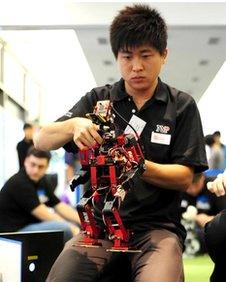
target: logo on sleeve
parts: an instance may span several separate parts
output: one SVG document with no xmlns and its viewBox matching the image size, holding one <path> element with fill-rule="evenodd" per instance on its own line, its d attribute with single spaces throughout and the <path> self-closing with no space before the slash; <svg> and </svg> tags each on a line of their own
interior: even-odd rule
<svg viewBox="0 0 226 282">
<path fill-rule="evenodd" d="M 48 202 L 49 199 L 47 195 L 46 194 L 45 189 L 41 188 L 40 187 L 37 191 L 38 196 L 40 203 L 44 204 L 44 203 Z"/>
</svg>

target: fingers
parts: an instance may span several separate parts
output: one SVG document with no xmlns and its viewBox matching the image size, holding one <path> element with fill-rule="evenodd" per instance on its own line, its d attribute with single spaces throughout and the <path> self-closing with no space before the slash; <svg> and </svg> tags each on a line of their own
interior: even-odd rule
<svg viewBox="0 0 226 282">
<path fill-rule="evenodd" d="M 87 150 L 90 148 L 94 147 L 98 144 L 101 144 L 103 140 L 101 136 L 98 134 L 99 126 L 96 125 L 91 122 L 90 120 L 86 119 L 79 119 L 80 123 L 78 124 L 80 125 L 76 124 L 74 136 L 74 140 L 75 144 L 79 147 L 80 150 Z"/>
<path fill-rule="evenodd" d="M 200 225 L 202 227 L 203 227 L 207 224 L 206 223 L 213 219 L 213 216 L 210 216 L 206 214 L 202 213 L 198 214 L 197 214 L 195 219 L 199 226 Z"/>
<path fill-rule="evenodd" d="M 216 194 L 217 196 L 221 196 L 225 195 L 225 188 L 226 186 L 224 186 L 223 181 L 223 175 L 221 174 L 219 174 L 216 180 L 217 180 L 216 183 Z"/>
<path fill-rule="evenodd" d="M 219 174 L 216 179 L 212 182 L 208 182 L 207 185 L 208 190 L 212 192 L 213 193 L 215 193 L 217 197 L 225 195 L 226 183 L 226 177 L 221 174 Z"/>
<path fill-rule="evenodd" d="M 81 151 L 87 150 L 90 148 L 86 146 L 81 142 L 77 140 L 74 140 L 75 143 Z"/>
<path fill-rule="evenodd" d="M 207 184 L 207 188 L 210 192 L 214 193 L 213 184 L 213 182 L 208 182 Z"/>
<path fill-rule="evenodd" d="M 225 170 L 222 177 L 223 177 L 223 185 L 225 188 L 226 190 L 226 170 Z"/>
<path fill-rule="evenodd" d="M 95 125 L 93 126 L 95 127 L 92 127 L 89 129 L 90 133 L 94 139 L 98 144 L 101 144 L 103 141 L 102 137 L 99 135 L 97 131 L 99 130 L 99 126 Z"/>
</svg>

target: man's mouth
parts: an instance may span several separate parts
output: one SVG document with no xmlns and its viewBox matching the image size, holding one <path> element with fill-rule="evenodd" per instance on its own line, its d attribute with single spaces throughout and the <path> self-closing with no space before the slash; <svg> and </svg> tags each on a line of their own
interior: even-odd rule
<svg viewBox="0 0 226 282">
<path fill-rule="evenodd" d="M 144 76 L 136 76 L 132 77 L 132 79 L 135 79 L 144 78 Z"/>
<path fill-rule="evenodd" d="M 131 80 L 136 82 L 140 82 L 140 81 L 144 80 L 145 77 L 143 76 L 134 76 L 136 77 L 132 77 Z"/>
</svg>

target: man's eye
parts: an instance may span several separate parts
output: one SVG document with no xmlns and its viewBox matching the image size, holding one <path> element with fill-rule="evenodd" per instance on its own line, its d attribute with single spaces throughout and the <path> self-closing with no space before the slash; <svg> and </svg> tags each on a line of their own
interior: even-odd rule
<svg viewBox="0 0 226 282">
<path fill-rule="evenodd" d="M 132 58 L 131 57 L 130 55 L 124 55 L 123 58 L 128 59 Z"/>
</svg>

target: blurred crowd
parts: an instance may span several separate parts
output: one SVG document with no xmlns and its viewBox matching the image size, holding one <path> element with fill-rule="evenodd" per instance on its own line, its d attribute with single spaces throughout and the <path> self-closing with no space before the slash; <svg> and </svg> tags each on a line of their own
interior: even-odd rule
<svg viewBox="0 0 226 282">
<path fill-rule="evenodd" d="M 209 168 L 210 169 L 224 169 L 226 166 L 226 147 L 221 141 L 221 135 L 220 131 L 216 131 L 212 134 L 209 134 L 205 136 L 205 141 L 206 147 L 207 157 Z"/>
</svg>

